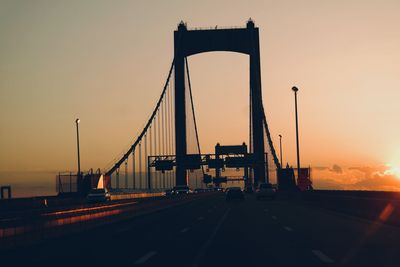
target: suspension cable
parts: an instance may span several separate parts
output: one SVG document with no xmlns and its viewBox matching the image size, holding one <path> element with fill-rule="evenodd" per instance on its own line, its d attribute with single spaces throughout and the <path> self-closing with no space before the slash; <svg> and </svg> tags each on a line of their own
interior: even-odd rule
<svg viewBox="0 0 400 267">
<path fill-rule="evenodd" d="M 191 83 L 190 79 L 189 68 L 188 64 L 187 57 L 185 57 L 186 70 L 188 79 L 188 83 L 190 96 L 191 105 L 193 117 L 194 122 L 195 132 L 197 144 L 199 154 L 201 155 L 201 151 L 200 146 L 196 120 L 195 113 L 193 98 L 192 94 Z M 203 175 L 204 175 L 204 168 L 202 164 L 201 167 Z"/>
<path fill-rule="evenodd" d="M 128 150 L 122 157 L 122 158 L 115 163 L 115 165 L 105 172 L 105 175 L 108 176 L 112 174 L 125 160 L 127 158 L 128 158 L 131 153 L 136 147 L 139 143 L 148 129 L 159 108 L 159 107 L 164 96 L 172 74 L 172 72 L 174 65 L 174 60 L 173 60 L 169 71 L 168 76 L 163 88 L 162 92 L 154 110 L 146 124 L 141 133 L 133 144 Z"/>
<path fill-rule="evenodd" d="M 136 179 L 135 174 L 136 169 L 135 166 L 136 168 L 135 164 L 136 166 L 135 158 L 135 151 L 132 151 L 132 160 L 133 164 L 132 162 L 133 172 L 133 188 L 134 190 L 136 186 L 135 179 L 136 181 L 135 177 Z"/>
</svg>

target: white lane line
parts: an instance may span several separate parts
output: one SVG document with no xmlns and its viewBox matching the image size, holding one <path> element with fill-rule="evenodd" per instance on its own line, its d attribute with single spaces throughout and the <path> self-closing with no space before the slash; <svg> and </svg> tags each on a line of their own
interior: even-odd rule
<svg viewBox="0 0 400 267">
<path fill-rule="evenodd" d="M 226 219 L 230 211 L 230 208 L 226 210 L 226 211 L 219 221 L 218 222 L 216 226 L 206 242 L 204 243 L 200 249 L 199 249 L 197 254 L 192 265 L 192 267 L 196 267 L 199 266 L 201 260 L 207 251 L 208 248 L 213 241 L 217 234 L 217 233 Z"/>
<path fill-rule="evenodd" d="M 313 254 L 321 260 L 322 262 L 327 263 L 333 263 L 334 261 L 322 252 L 323 251 L 317 250 L 312 250 Z"/>
<path fill-rule="evenodd" d="M 287 226 L 283 226 L 285 227 L 283 228 L 289 232 L 292 232 L 293 230 L 293 229 Z"/>
<path fill-rule="evenodd" d="M 277 220 L 277 217 L 276 216 L 272 216 L 271 215 L 272 219 Z"/>
<path fill-rule="evenodd" d="M 142 264 L 144 263 L 152 257 L 158 253 L 154 251 L 151 251 L 149 252 L 137 260 L 134 264 L 139 265 L 137 264 Z"/>
<path fill-rule="evenodd" d="M 199 221 L 204 219 L 204 217 L 198 217 L 197 220 L 199 220 Z"/>
<path fill-rule="evenodd" d="M 180 233 L 184 233 L 188 231 L 190 229 L 188 228 L 183 228 L 180 232 Z"/>
</svg>

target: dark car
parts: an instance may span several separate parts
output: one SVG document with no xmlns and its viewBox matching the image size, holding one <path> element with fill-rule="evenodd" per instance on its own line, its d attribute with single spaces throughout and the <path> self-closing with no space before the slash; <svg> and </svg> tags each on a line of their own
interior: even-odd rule
<svg viewBox="0 0 400 267">
<path fill-rule="evenodd" d="M 165 190 L 165 194 L 166 196 L 170 196 L 173 195 L 173 189 L 171 188 L 172 189 L 167 189 Z"/>
<path fill-rule="evenodd" d="M 102 202 L 109 201 L 111 200 L 111 196 L 107 189 L 92 189 L 87 196 L 87 198 L 86 198 L 88 202 Z"/>
<path fill-rule="evenodd" d="M 193 190 L 193 193 L 196 194 L 205 192 L 205 190 L 201 188 L 197 188 Z"/>
<path fill-rule="evenodd" d="M 172 194 L 177 195 L 186 195 L 192 193 L 188 186 L 182 185 L 177 185 L 179 186 L 175 186 L 172 190 Z"/>
<path fill-rule="evenodd" d="M 226 200 L 228 201 L 236 199 L 243 200 L 244 200 L 244 195 L 240 187 L 228 187 L 226 191 Z"/>
</svg>

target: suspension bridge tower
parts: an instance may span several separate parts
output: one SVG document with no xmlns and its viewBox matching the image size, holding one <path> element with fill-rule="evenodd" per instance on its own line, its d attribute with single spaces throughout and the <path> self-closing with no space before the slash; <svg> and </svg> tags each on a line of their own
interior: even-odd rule
<svg viewBox="0 0 400 267">
<path fill-rule="evenodd" d="M 262 102 L 260 63 L 259 30 L 251 19 L 249 20 L 245 28 L 240 28 L 196 30 L 189 30 L 186 25 L 182 22 L 178 25 L 178 29 L 174 33 L 174 49 L 175 93 L 175 133 L 176 165 L 176 185 L 183 185 L 187 183 L 186 178 L 186 173 L 185 162 L 187 155 L 187 146 L 185 90 L 185 58 L 200 53 L 215 51 L 227 51 L 241 53 L 249 55 L 250 87 L 250 92 L 251 114 L 250 125 L 251 150 L 254 156 L 254 185 L 265 181 L 265 153 L 263 133 L 264 113 Z"/>
</svg>

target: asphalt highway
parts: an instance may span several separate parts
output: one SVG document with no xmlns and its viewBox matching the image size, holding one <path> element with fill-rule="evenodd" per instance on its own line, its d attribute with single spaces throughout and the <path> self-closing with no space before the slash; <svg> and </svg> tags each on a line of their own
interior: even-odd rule
<svg viewBox="0 0 400 267">
<path fill-rule="evenodd" d="M 190 267 L 221 266 L 394 266 L 400 266 L 400 228 L 337 213 L 294 201 L 277 199 L 272 201 L 257 201 L 254 195 L 247 195 L 244 201 L 225 202 L 224 193 L 215 193 L 203 198 L 197 198 L 187 203 L 124 221 L 99 227 L 63 238 L 48 240 L 40 244 L 6 251 L 0 251 L 0 261 L 3 266 L 184 266 Z"/>
</svg>

